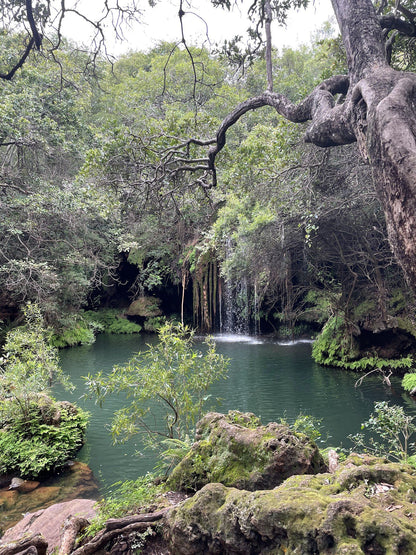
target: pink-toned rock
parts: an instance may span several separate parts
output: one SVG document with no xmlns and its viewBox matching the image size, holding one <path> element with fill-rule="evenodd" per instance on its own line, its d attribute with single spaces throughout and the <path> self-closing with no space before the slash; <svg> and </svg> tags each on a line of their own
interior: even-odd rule
<svg viewBox="0 0 416 555">
<path fill-rule="evenodd" d="M 25 535 L 29 536 L 40 533 L 48 543 L 47 553 L 51 553 L 56 547 L 60 546 L 64 529 L 64 522 L 72 516 L 81 516 L 89 520 L 96 514 L 94 507 L 96 501 L 88 499 L 74 499 L 74 500 L 61 503 L 55 504 L 45 509 L 40 510 L 34 513 L 27 513 L 21 521 L 13 527 L 6 531 L 0 542 L 0 546 L 20 539 Z"/>
<path fill-rule="evenodd" d="M 23 514 L 35 512 L 54 504 L 79 498 L 98 498 L 98 492 L 97 483 L 90 468 L 85 463 L 75 462 L 70 465 L 58 476 L 49 479 L 33 489 L 36 482 L 26 482 L 22 480 L 18 487 L 9 490 L 0 490 L 0 530 L 6 530 L 19 522 Z M 9 476 L 9 481 L 5 480 L 4 484 L 10 487 L 11 481 Z"/>
</svg>

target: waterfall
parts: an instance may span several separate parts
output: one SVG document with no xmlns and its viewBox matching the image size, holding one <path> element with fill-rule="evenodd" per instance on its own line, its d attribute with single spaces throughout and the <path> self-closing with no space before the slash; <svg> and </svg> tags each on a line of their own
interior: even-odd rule
<svg viewBox="0 0 416 555">
<path fill-rule="evenodd" d="M 250 334 L 250 323 L 252 319 L 252 312 L 250 304 L 250 287 L 246 276 L 240 277 L 239 279 L 228 276 L 223 279 L 222 294 L 220 304 L 220 332 L 224 333 L 243 334 Z M 232 247 L 231 240 L 227 237 L 225 248 L 226 258 L 231 256 L 232 252 Z"/>
</svg>

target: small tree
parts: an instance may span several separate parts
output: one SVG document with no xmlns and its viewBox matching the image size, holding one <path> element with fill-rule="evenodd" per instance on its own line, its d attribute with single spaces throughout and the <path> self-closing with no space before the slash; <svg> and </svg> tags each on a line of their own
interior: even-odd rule
<svg viewBox="0 0 416 555">
<path fill-rule="evenodd" d="M 361 425 L 362 429 L 367 430 L 376 435 L 366 438 L 365 433 L 359 433 L 348 437 L 353 443 L 355 449 L 359 449 L 377 456 L 382 456 L 392 460 L 407 462 L 410 456 L 409 452 L 410 448 L 414 449 L 414 443 L 409 442 L 416 432 L 416 426 L 414 422 L 414 417 L 406 415 L 402 407 L 395 405 L 390 406 L 388 402 L 383 401 L 374 403 L 374 412 L 370 414 L 369 420 L 365 422 Z"/>
<path fill-rule="evenodd" d="M 45 326 L 41 311 L 36 304 L 28 303 L 24 309 L 25 325 L 19 327 L 8 332 L 3 350 L 4 354 L 0 359 L 0 407 L 4 417 L 11 411 L 18 409 L 24 418 L 29 418 L 31 402 L 37 398 L 39 394 L 48 392 L 53 380 L 60 381 L 67 389 L 72 387 L 59 365 L 58 350 L 49 343 L 50 335 Z"/>
<path fill-rule="evenodd" d="M 207 390 L 213 382 L 226 377 L 228 365 L 228 360 L 216 353 L 214 341 L 210 338 L 205 340 L 206 352 L 202 353 L 193 348 L 193 340 L 194 332 L 181 324 L 166 323 L 159 331 L 159 343 L 136 355 L 124 366 L 115 366 L 109 375 L 105 376 L 101 373 L 86 378 L 89 391 L 101 403 L 109 393 L 124 393 L 131 401 L 129 405 L 115 413 L 112 425 L 112 432 L 115 440 L 126 440 L 134 434 L 141 433 L 145 435 L 149 445 L 155 447 L 166 438 L 185 439 L 202 413 L 208 399 Z"/>
</svg>

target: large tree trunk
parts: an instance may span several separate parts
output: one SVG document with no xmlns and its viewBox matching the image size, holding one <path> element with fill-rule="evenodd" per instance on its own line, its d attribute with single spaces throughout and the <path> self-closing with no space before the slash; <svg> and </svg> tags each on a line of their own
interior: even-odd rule
<svg viewBox="0 0 416 555">
<path fill-rule="evenodd" d="M 215 146 L 211 148 L 208 157 L 208 167 L 212 170 L 214 185 L 216 181 L 215 158 L 226 142 L 226 131 L 246 112 L 266 105 L 272 106 L 283 116 L 293 122 L 311 121 L 305 137 L 306 141 L 324 147 L 346 144 L 357 141 L 361 154 L 372 169 L 375 186 L 385 214 L 390 243 L 410 285 L 416 291 L 416 74 L 394 71 L 387 63 L 381 21 L 390 29 L 395 25 L 416 37 L 416 25 L 412 22 L 408 25 L 392 16 L 381 17 L 377 15 L 370 0 L 331 0 L 340 27 L 347 55 L 348 76 L 335 76 L 320 84 L 304 101 L 296 105 L 279 93 L 268 91 L 237 106 L 235 110 L 224 119 L 218 131 Z M 335 95 L 340 95 L 344 102 L 335 101 Z"/>
<path fill-rule="evenodd" d="M 416 126 L 415 108 L 416 76 L 410 73 L 404 73 L 392 70 L 387 63 L 380 23 L 370 0 L 331 0 L 338 21 L 346 50 L 350 81 L 348 115 L 355 136 L 359 144 L 361 153 L 368 161 L 373 171 L 374 183 L 385 213 L 390 242 L 394 252 L 405 273 L 410 284 L 416 290 L 416 144 L 415 140 Z"/>
</svg>

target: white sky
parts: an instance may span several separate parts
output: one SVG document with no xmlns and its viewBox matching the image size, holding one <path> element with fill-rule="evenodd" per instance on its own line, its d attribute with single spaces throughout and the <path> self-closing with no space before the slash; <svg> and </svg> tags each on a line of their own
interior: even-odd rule
<svg viewBox="0 0 416 555">
<path fill-rule="evenodd" d="M 150 8 L 148 4 L 144 4 L 142 22 L 136 24 L 129 30 L 125 31 L 125 41 L 121 42 L 111 38 L 109 31 L 108 36 L 109 54 L 118 55 L 130 50 L 147 50 L 164 40 L 175 41 L 180 39 L 180 28 L 179 19 L 177 15 L 179 2 L 174 0 L 162 0 L 154 8 Z M 213 43 L 229 39 L 238 34 L 244 36 L 249 25 L 242 6 L 240 11 L 236 8 L 230 13 L 212 6 L 209 0 L 192 0 L 192 8 L 184 7 L 185 12 L 193 12 L 206 20 L 206 24 L 196 15 L 189 13 L 183 19 L 186 38 L 189 44 L 196 44 L 200 45 L 207 41 L 207 24 L 209 41 Z M 307 10 L 293 11 L 289 16 L 286 29 L 275 25 L 272 29 L 273 44 L 277 47 L 292 46 L 309 43 L 312 34 L 322 27 L 323 22 L 333 19 L 333 14 L 330 0 L 316 0 Z M 67 17 L 64 29 L 65 35 L 88 46 L 88 37 L 90 30 L 79 18 L 75 19 Z M 79 0 L 78 4 L 80 11 L 87 9 L 91 14 L 98 13 L 102 5 L 102 0 Z"/>
</svg>

